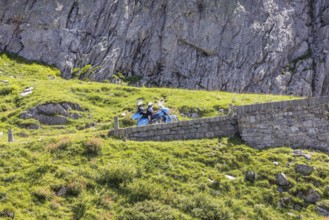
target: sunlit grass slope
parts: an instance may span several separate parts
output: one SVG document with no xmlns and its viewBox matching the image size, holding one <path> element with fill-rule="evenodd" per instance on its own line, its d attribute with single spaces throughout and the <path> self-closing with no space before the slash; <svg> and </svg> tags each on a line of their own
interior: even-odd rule
<svg viewBox="0 0 329 220">
<path fill-rule="evenodd" d="M 199 117 L 209 117 L 227 114 L 228 104 L 241 105 L 292 99 L 297 99 L 295 97 L 249 94 L 240 94 L 212 91 L 196 91 L 179 89 L 157 88 L 140 88 L 104 83 L 81 81 L 76 79 L 70 80 L 61 79 L 59 70 L 32 62 L 25 61 L 20 58 L 11 56 L 6 54 L 0 54 L 0 60 L 0 130 L 6 130 L 9 125 L 20 131 L 19 125 L 25 122 L 17 117 L 28 109 L 41 104 L 52 103 L 70 102 L 79 104 L 85 111 L 81 113 L 83 117 L 78 120 L 71 120 L 64 130 L 71 133 L 88 126 L 91 123 L 95 124 L 93 130 L 105 130 L 112 127 L 112 121 L 114 116 L 120 116 L 121 127 L 131 126 L 135 124 L 130 118 L 135 111 L 137 100 L 143 100 L 145 104 L 150 101 L 154 103 L 156 108 L 158 102 L 163 102 L 165 106 L 169 107 L 172 114 L 176 114 L 182 120 L 187 120 L 189 115 L 193 113 Z M 63 133 L 63 127 L 60 131 L 43 125 L 41 130 L 36 131 L 24 131 L 25 133 L 42 134 L 47 135 L 59 133 Z M 19 95 L 26 87 L 33 87 L 33 94 L 23 97 Z"/>
<path fill-rule="evenodd" d="M 2 54 L 0 58 L 0 132 L 5 132 L 0 137 L 0 218 L 14 215 L 16 219 L 299 219 L 322 219 L 316 213 L 316 204 L 308 203 L 298 196 L 298 192 L 306 192 L 312 188 L 321 194 L 321 205 L 329 205 L 329 182 L 328 155 L 318 152 L 308 152 L 313 157 L 309 162 L 303 157 L 295 157 L 290 148 L 282 148 L 259 151 L 245 145 L 237 138 L 210 139 L 187 141 L 159 142 L 137 142 L 116 140 L 106 137 L 107 130 L 113 126 L 112 119 L 115 115 L 120 116 L 121 126 L 130 126 L 134 124 L 129 117 L 134 113 L 137 100 L 151 101 L 155 103 L 161 101 L 183 120 L 188 120 L 186 112 L 196 112 L 201 118 L 226 114 L 229 103 L 239 105 L 293 99 L 294 97 L 200 91 L 159 88 L 138 88 L 114 84 L 60 79 L 58 70 Z M 84 110 L 80 119 L 75 120 L 71 119 L 66 126 L 41 126 L 40 130 L 28 130 L 20 127 L 24 121 L 18 117 L 23 111 L 41 104 L 70 102 L 79 104 Z M 288 176 L 290 184 L 283 192 L 278 193 L 275 176 L 282 171 Z M 294 164 L 308 164 L 317 168 L 309 177 L 302 176 L 294 171 Z M 7 143 L 6 133 L 9 126 L 13 128 L 15 136 L 15 143 Z M 245 180 L 246 171 L 254 171 L 257 175 L 256 181 L 252 183 Z M 34 87 L 32 95 L 24 97 L 18 95 L 27 87 Z M 228 179 L 225 175 L 236 177 L 235 181 Z M 296 210 L 297 204 L 300 210 Z"/>
<path fill-rule="evenodd" d="M 311 152 L 312 160 L 308 161 L 303 157 L 293 157 L 291 149 L 285 148 L 257 151 L 233 139 L 219 139 L 166 142 L 162 143 L 154 142 L 141 143 L 100 138 L 96 136 L 81 135 L 76 134 L 9 144 L 0 145 L 1 157 L 0 211 L 12 211 L 18 219 L 296 219 L 301 216 L 305 219 L 322 219 L 315 213 L 315 205 L 306 202 L 297 196 L 298 191 L 306 192 L 312 187 L 322 194 L 322 204 L 329 200 L 329 171 L 328 167 L 329 157 L 322 153 Z M 282 193 L 278 192 L 274 176 L 284 171 L 292 185 Z M 310 176 L 304 177 L 294 172 L 294 164 L 306 163 L 315 167 L 316 171 Z M 257 173 L 257 180 L 252 184 L 244 179 L 246 172 L 251 170 Z M 67 191 L 65 195 L 58 194 L 64 186 Z M 226 179 L 225 174 L 238 178 L 234 180 Z M 296 205 L 301 206 L 301 211 L 295 210 Z"/>
</svg>

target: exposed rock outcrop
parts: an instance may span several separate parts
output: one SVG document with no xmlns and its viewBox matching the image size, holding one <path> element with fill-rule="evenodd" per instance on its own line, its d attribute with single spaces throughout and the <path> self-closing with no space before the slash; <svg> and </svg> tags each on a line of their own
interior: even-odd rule
<svg viewBox="0 0 329 220">
<path fill-rule="evenodd" d="M 73 110 L 82 111 L 82 109 L 78 104 L 70 103 L 60 103 L 62 104 L 55 103 L 51 103 L 49 104 L 45 104 L 37 106 L 24 112 L 20 115 L 20 118 L 23 119 L 33 118 L 37 120 L 42 124 L 51 125 L 64 125 L 68 123 L 68 117 L 70 117 L 74 119 L 78 119 L 80 116 L 79 117 L 77 113 L 70 113 L 69 110 Z"/>
<path fill-rule="evenodd" d="M 329 1 L 323 0 L 308 1 L 254 0 L 140 0 L 130 1 L 104 0 L 86 1 L 63 0 L 51 1 L 37 0 L 31 1 L 14 0 L 0 2 L 0 51 L 8 51 L 32 60 L 36 60 L 55 65 L 61 69 L 64 78 L 71 78 L 74 68 L 82 68 L 89 64 L 94 66 L 82 75 L 98 81 L 109 79 L 118 71 L 127 76 L 141 76 L 142 80 L 137 84 L 156 85 L 202 89 L 247 92 L 282 93 L 309 96 L 329 94 Z"/>
</svg>

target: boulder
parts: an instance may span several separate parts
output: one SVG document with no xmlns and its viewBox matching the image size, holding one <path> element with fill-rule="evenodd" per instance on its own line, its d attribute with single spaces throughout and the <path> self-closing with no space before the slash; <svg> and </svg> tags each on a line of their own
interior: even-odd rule
<svg viewBox="0 0 329 220">
<path fill-rule="evenodd" d="M 33 117 L 34 116 L 27 111 L 26 111 L 22 113 L 21 113 L 19 117 L 22 119 L 28 119 Z"/>
<path fill-rule="evenodd" d="M 70 117 L 74 119 L 78 119 L 82 116 L 76 113 L 72 113 L 74 114 L 70 114 Z"/>
<path fill-rule="evenodd" d="M 56 194 L 58 196 L 65 196 L 67 193 L 68 189 L 66 187 L 62 187 Z"/>
<path fill-rule="evenodd" d="M 304 199 L 305 197 L 304 193 L 302 191 L 298 191 L 296 195 L 298 198 Z"/>
<path fill-rule="evenodd" d="M 310 154 L 306 154 L 301 150 L 293 150 L 292 152 L 294 156 L 303 156 L 305 159 L 310 160 L 311 160 L 311 155 Z"/>
<path fill-rule="evenodd" d="M 296 203 L 295 205 L 294 203 L 294 209 L 298 211 L 299 211 L 303 208 L 302 207 L 300 204 Z"/>
<path fill-rule="evenodd" d="M 43 105 L 39 105 L 37 108 L 38 114 L 41 114 L 50 116 L 55 115 L 59 115 L 68 116 L 68 114 L 66 110 L 61 106 L 63 105 L 57 104 L 47 104 Z"/>
<path fill-rule="evenodd" d="M 288 186 L 289 184 L 289 182 L 287 178 L 284 173 L 279 173 L 276 177 L 277 184 L 281 186 Z"/>
<path fill-rule="evenodd" d="M 282 187 L 278 187 L 277 190 L 279 193 L 283 193 L 284 191 L 284 189 Z"/>
<path fill-rule="evenodd" d="M 245 176 L 245 180 L 251 182 L 251 183 L 255 182 L 256 178 L 256 173 L 253 171 L 248 171 Z"/>
<path fill-rule="evenodd" d="M 35 117 L 39 122 L 40 120 L 40 123 L 48 125 L 64 125 L 68 123 L 68 119 L 66 117 L 59 115 L 54 116 L 40 115 L 36 115 Z"/>
<path fill-rule="evenodd" d="M 64 125 L 68 123 L 68 121 L 67 117 L 70 117 L 74 119 L 77 119 L 81 117 L 79 114 L 75 113 L 70 114 L 68 110 L 73 110 L 82 111 L 82 109 L 78 104 L 70 103 L 52 103 L 48 104 L 45 104 L 37 106 L 26 111 L 22 113 L 18 116 L 22 119 L 26 119 L 33 118 L 39 121 L 40 123 L 50 125 Z M 33 125 L 28 128 L 31 129 L 37 129 L 40 128 L 36 125 Z"/>
<path fill-rule="evenodd" d="M 68 111 L 72 109 L 70 104 L 68 103 L 62 103 L 62 107 L 67 111 Z"/>
<path fill-rule="evenodd" d="M 36 124 L 31 124 L 26 127 L 28 129 L 35 130 L 40 129 L 40 125 Z"/>
<path fill-rule="evenodd" d="M 83 111 L 84 110 L 80 107 L 81 106 L 75 103 L 62 103 L 61 105 L 64 109 L 68 111 L 71 110 Z"/>
<path fill-rule="evenodd" d="M 14 212 L 6 210 L 1 212 L 0 213 L 0 217 L 10 218 L 14 219 L 15 215 Z"/>
<path fill-rule="evenodd" d="M 320 194 L 315 190 L 314 189 L 310 189 L 307 194 L 305 198 L 305 202 L 306 201 L 310 203 L 314 203 L 318 202 L 321 198 Z"/>
<path fill-rule="evenodd" d="M 317 202 L 316 210 L 319 215 L 324 216 L 329 216 L 329 204 L 324 202 L 319 202 L 318 204 Z"/>
<path fill-rule="evenodd" d="M 299 164 L 295 165 L 295 172 L 301 173 L 302 175 L 307 176 L 311 175 L 311 174 L 314 170 L 314 168 L 310 166 L 303 164 Z"/>
</svg>

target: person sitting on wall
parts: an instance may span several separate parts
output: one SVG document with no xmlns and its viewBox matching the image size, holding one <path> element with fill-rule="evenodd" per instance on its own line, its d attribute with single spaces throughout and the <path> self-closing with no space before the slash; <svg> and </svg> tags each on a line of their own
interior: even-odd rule
<svg viewBox="0 0 329 220">
<path fill-rule="evenodd" d="M 154 113 L 153 107 L 153 103 L 151 101 L 150 103 L 149 101 L 148 106 L 146 113 L 147 116 L 149 121 L 149 124 L 152 124 L 152 116 Z"/>
<path fill-rule="evenodd" d="M 144 109 L 142 101 L 139 101 L 137 105 L 137 112 L 141 114 L 143 118 L 147 118 L 147 114 Z"/>
</svg>

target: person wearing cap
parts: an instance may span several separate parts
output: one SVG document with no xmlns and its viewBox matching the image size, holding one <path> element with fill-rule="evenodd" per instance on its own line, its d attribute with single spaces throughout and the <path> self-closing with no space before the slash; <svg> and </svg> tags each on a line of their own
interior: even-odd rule
<svg viewBox="0 0 329 220">
<path fill-rule="evenodd" d="M 153 104 L 154 103 L 150 102 L 149 101 L 148 106 L 146 113 L 147 116 L 149 121 L 149 124 L 152 124 L 152 115 L 154 114 L 153 107 L 152 109 Z"/>
<path fill-rule="evenodd" d="M 137 104 L 137 112 L 142 113 L 144 112 L 143 104 L 142 101 L 139 101 Z"/>
<path fill-rule="evenodd" d="M 146 114 L 146 113 L 144 109 L 142 101 L 139 101 L 137 104 L 137 112 L 141 114 L 143 118 L 148 116 Z"/>
</svg>

